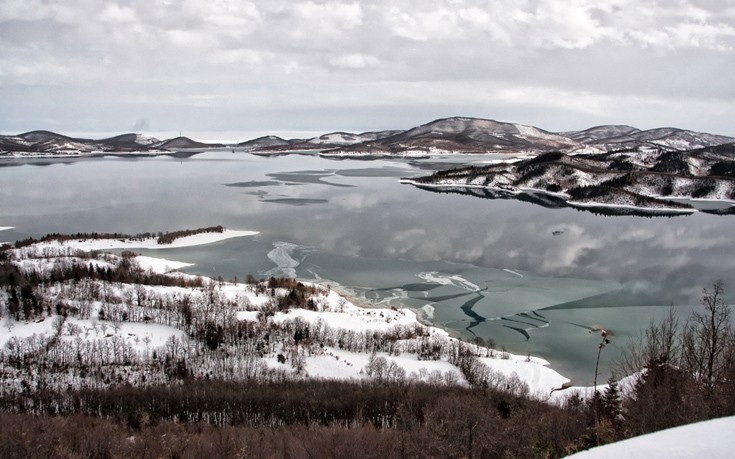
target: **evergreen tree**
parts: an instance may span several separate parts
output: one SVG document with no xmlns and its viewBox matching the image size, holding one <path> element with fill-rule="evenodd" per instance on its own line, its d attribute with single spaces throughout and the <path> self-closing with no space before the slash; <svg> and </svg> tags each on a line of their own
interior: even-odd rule
<svg viewBox="0 0 735 459">
<path fill-rule="evenodd" d="M 613 422 L 616 426 L 620 423 L 622 412 L 622 401 L 617 381 L 613 375 L 608 381 L 608 386 L 603 393 L 601 401 L 602 415 Z"/>
</svg>

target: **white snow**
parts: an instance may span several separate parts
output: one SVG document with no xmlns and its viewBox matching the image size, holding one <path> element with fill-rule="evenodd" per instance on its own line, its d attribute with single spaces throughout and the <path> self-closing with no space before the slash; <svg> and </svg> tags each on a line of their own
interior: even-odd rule
<svg viewBox="0 0 735 459">
<path fill-rule="evenodd" d="M 485 364 L 493 370 L 499 372 L 507 377 L 517 376 L 522 381 L 526 382 L 529 386 L 532 395 L 536 395 L 543 399 L 546 398 L 552 389 L 560 387 L 570 380 L 548 367 L 549 362 L 539 358 L 533 357 L 523 357 L 511 354 L 502 354 L 502 358 L 481 358 L 480 361 Z"/>
<path fill-rule="evenodd" d="M 726 417 L 678 427 L 598 447 L 569 456 L 576 459 L 602 459 L 606 458 L 645 459 L 663 457 L 668 459 L 685 458 L 723 458 L 732 457 L 735 452 L 735 417 Z"/>
<path fill-rule="evenodd" d="M 508 273 L 512 274 L 520 278 L 521 278 L 525 277 L 521 274 L 513 270 L 509 269 L 504 269 L 502 270 Z"/>
<path fill-rule="evenodd" d="M 295 269 L 300 265 L 300 262 L 296 260 L 291 256 L 294 250 L 299 248 L 298 245 L 286 242 L 279 242 L 274 242 L 274 249 L 267 254 L 267 257 L 276 264 L 276 268 L 273 268 L 264 274 L 267 276 L 280 276 L 292 278 L 296 278 L 296 273 Z"/>
<path fill-rule="evenodd" d="M 0 348 L 5 348 L 7 343 L 11 338 L 16 337 L 20 339 L 28 338 L 34 335 L 49 337 L 53 334 L 52 319 L 48 318 L 42 321 L 34 322 L 17 322 L 6 316 L 0 322 Z"/>
<path fill-rule="evenodd" d="M 11 226 L 5 227 L 1 227 L 0 225 L 0 231 L 3 231 L 12 229 L 15 227 L 9 227 Z"/>
<path fill-rule="evenodd" d="M 256 235 L 260 233 L 256 231 L 225 230 L 224 232 L 202 233 L 175 239 L 171 244 L 159 244 L 156 238 L 102 239 L 70 240 L 61 242 L 57 241 L 53 241 L 36 244 L 34 246 L 39 248 L 52 247 L 68 247 L 85 251 L 89 251 L 132 248 L 155 249 L 181 248 L 209 244 L 233 238 Z"/>
<path fill-rule="evenodd" d="M 358 134 L 339 132 L 334 132 L 336 133 L 325 134 L 321 136 L 310 139 L 308 143 L 320 145 L 350 145 L 360 143 L 369 140 Z"/>
<path fill-rule="evenodd" d="M 194 264 L 168 260 L 161 258 L 148 257 L 144 256 L 137 256 L 136 260 L 138 264 L 142 269 L 151 271 L 155 273 L 161 274 L 180 269 L 188 266 L 192 266 Z"/>
<path fill-rule="evenodd" d="M 135 348 L 138 352 L 148 352 L 165 345 L 167 341 L 172 335 L 182 339 L 186 339 L 186 333 L 175 328 L 153 323 L 129 322 L 120 322 L 113 325 L 111 322 L 95 320 L 81 320 L 74 318 L 67 318 L 61 338 L 65 340 L 74 340 L 80 337 L 84 339 L 98 339 L 116 336 L 121 337 Z"/>
<path fill-rule="evenodd" d="M 413 311 L 406 309 L 395 310 L 391 309 L 378 309 L 360 308 L 348 302 L 332 290 L 327 298 L 330 310 L 320 312 L 301 309 L 292 309 L 286 313 L 278 312 L 274 317 L 274 322 L 278 323 L 298 317 L 308 322 L 313 323 L 319 320 L 323 321 L 332 328 L 358 331 L 373 330 L 387 331 L 398 325 L 419 325 L 416 315 Z M 435 333 L 440 331 L 436 328 Z M 442 334 L 446 333 L 441 329 Z"/>
<path fill-rule="evenodd" d="M 539 129 L 532 126 L 517 124 L 513 125 L 518 129 L 520 138 L 541 139 L 554 142 L 576 146 L 576 142 L 566 137 L 555 134 L 544 132 Z"/>
<path fill-rule="evenodd" d="M 136 137 L 135 143 L 139 144 L 140 145 L 151 145 L 158 142 L 160 141 L 154 137 L 149 136 L 141 134 L 137 134 Z"/>
<path fill-rule="evenodd" d="M 418 277 L 427 282 L 434 283 L 441 285 L 449 285 L 466 290 L 473 291 L 479 291 L 480 287 L 458 275 L 446 275 L 436 272 L 424 272 L 417 275 Z"/>
<path fill-rule="evenodd" d="M 652 212 L 683 213 L 681 214 L 695 213 L 699 211 L 692 208 L 681 208 L 653 207 L 642 207 L 631 205 L 596 202 L 592 201 L 586 202 L 572 201 L 568 201 L 567 204 L 577 207 L 598 207 L 621 208 L 637 210 L 644 210 Z"/>
</svg>

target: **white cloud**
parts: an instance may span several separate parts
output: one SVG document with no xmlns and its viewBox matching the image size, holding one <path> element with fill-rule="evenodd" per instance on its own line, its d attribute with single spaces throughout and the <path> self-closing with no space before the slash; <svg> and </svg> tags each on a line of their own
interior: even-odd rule
<svg viewBox="0 0 735 459">
<path fill-rule="evenodd" d="M 335 67 L 351 69 L 360 69 L 378 66 L 380 63 L 379 59 L 373 56 L 360 54 L 349 54 L 345 55 L 341 55 L 330 58 L 329 63 Z"/>
<path fill-rule="evenodd" d="M 373 0 L 365 3 L 352 0 L 119 0 L 109 3 L 90 0 L 0 0 L 0 95 L 9 94 L 17 84 L 28 88 L 23 104 L 2 104 L 0 118 L 19 122 L 45 110 L 51 85 L 58 103 L 74 105 L 78 100 L 65 100 L 58 92 L 59 85 L 67 85 L 69 94 L 84 91 L 100 113 L 129 93 L 154 103 L 166 87 L 176 94 L 215 94 L 232 106 L 239 103 L 243 112 L 280 107 L 283 111 L 297 110 L 302 121 L 306 110 L 372 110 L 364 119 L 386 118 L 387 111 L 426 115 L 474 114 L 497 118 L 512 115 L 515 121 L 554 120 L 583 128 L 585 120 L 612 117 L 619 123 L 634 119 L 671 120 L 673 107 L 680 107 L 683 96 L 693 108 L 678 118 L 735 134 L 725 121 L 735 116 L 735 91 L 729 77 L 735 72 L 735 8 L 730 0 L 683 0 L 672 2 L 649 0 L 515 0 Z M 200 122 L 202 117 L 191 115 L 191 123 Z"/>
<path fill-rule="evenodd" d="M 335 36 L 347 31 L 357 28 L 363 24 L 363 11 L 359 3 L 353 2 L 348 3 L 332 1 L 322 3 L 298 1 L 291 3 L 276 2 L 287 15 L 291 15 L 292 20 L 288 23 L 289 29 L 284 31 L 293 35 L 303 37 Z"/>
<path fill-rule="evenodd" d="M 181 48 L 189 49 L 191 51 L 200 48 L 206 49 L 210 47 L 207 45 L 215 44 L 212 36 L 202 31 L 194 30 L 174 29 L 166 32 L 167 37 L 174 46 Z"/>
<path fill-rule="evenodd" d="M 240 63 L 251 65 L 257 65 L 263 63 L 263 55 L 259 52 L 248 49 L 234 49 L 232 50 L 224 50 L 215 52 L 209 59 L 210 62 L 216 64 L 223 64 L 228 65 Z"/>
<path fill-rule="evenodd" d="M 493 95 L 496 99 L 503 102 L 536 107 L 561 108 L 591 115 L 602 115 L 610 108 L 610 104 L 613 98 L 605 94 L 594 94 L 583 91 L 562 90 L 557 88 L 547 87 L 532 87 L 515 86 L 499 90 Z"/>
<path fill-rule="evenodd" d="M 252 30 L 260 24 L 262 20 L 258 7 L 253 2 L 245 2 L 237 0 L 209 0 L 205 2 L 198 0 L 184 0 L 184 10 L 190 17 L 199 17 L 206 23 L 218 28 L 224 28 L 228 31 L 233 31 L 233 29 L 240 29 L 244 32 Z"/>
<path fill-rule="evenodd" d="M 138 18 L 134 9 L 130 7 L 122 7 L 116 3 L 112 3 L 107 5 L 98 18 L 104 22 L 123 23 L 133 23 L 138 22 Z"/>
</svg>

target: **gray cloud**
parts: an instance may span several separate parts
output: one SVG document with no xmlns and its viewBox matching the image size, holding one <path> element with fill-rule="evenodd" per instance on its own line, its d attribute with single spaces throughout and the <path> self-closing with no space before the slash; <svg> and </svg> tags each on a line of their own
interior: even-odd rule
<svg viewBox="0 0 735 459">
<path fill-rule="evenodd" d="M 734 135 L 735 91 L 730 79 L 735 69 L 735 4 L 731 1 L 647 1 L 619 0 L 600 4 L 591 0 L 530 0 L 514 2 L 495 0 L 304 1 L 268 0 L 120 0 L 112 3 L 87 0 L 4 0 L 0 13 L 0 96 L 5 102 L 0 109 L 0 131 L 15 131 L 43 127 L 67 130 L 123 130 L 144 112 L 152 129 L 248 130 L 267 119 L 274 124 L 255 129 L 361 129 L 406 128 L 439 116 L 466 115 L 518 121 L 558 130 L 579 129 L 602 123 L 629 123 L 644 128 L 669 125 Z"/>
</svg>

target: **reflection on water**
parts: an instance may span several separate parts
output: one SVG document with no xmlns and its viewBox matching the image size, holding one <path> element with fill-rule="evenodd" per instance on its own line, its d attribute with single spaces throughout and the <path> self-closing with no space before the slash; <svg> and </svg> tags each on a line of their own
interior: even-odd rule
<svg viewBox="0 0 735 459">
<path fill-rule="evenodd" d="M 414 185 L 419 189 L 436 193 L 450 193 L 486 199 L 495 200 L 501 199 L 522 201 L 553 209 L 557 209 L 566 207 L 588 212 L 601 216 L 629 216 L 653 218 L 687 216 L 691 215 L 691 211 L 674 211 L 663 209 L 650 209 L 596 205 L 576 205 L 568 202 L 563 198 L 547 193 L 531 191 L 516 193 L 501 190 L 460 186 L 454 187 L 437 187 Z M 676 201 L 686 203 L 703 212 L 718 215 L 729 215 L 735 213 L 735 207 L 729 203 L 715 202 L 706 202 L 680 199 Z"/>
<path fill-rule="evenodd" d="M 427 320 L 471 340 L 475 336 L 492 340 L 512 352 L 537 354 L 551 361 L 555 368 L 579 382 L 591 382 L 599 337 L 589 331 L 597 325 L 614 332 L 612 343 L 602 355 L 604 365 L 653 318 L 665 315 L 672 304 L 685 313 L 698 303 L 701 289 L 722 278 L 731 299 L 735 289 L 735 261 L 732 246 L 735 218 L 702 214 L 675 218 L 605 217 L 564 207 L 545 196 L 530 196 L 527 202 L 516 199 L 473 199 L 461 194 L 433 193 L 399 183 L 398 178 L 422 175 L 431 169 L 451 167 L 453 159 L 412 160 L 337 161 L 309 155 L 268 157 L 226 152 L 201 154 L 188 158 L 99 159 L 44 161 L 45 167 L 33 167 L 33 160 L 0 169 L 0 226 L 16 226 L 15 230 L 0 232 L 0 239 L 9 240 L 55 232 L 124 232 L 165 231 L 221 224 L 229 228 L 261 231 L 256 237 L 231 240 L 207 246 L 159 251 L 150 254 L 197 264 L 186 272 L 243 279 L 247 274 L 291 276 L 323 282 L 348 293 L 364 304 L 412 307 Z"/>
</svg>

